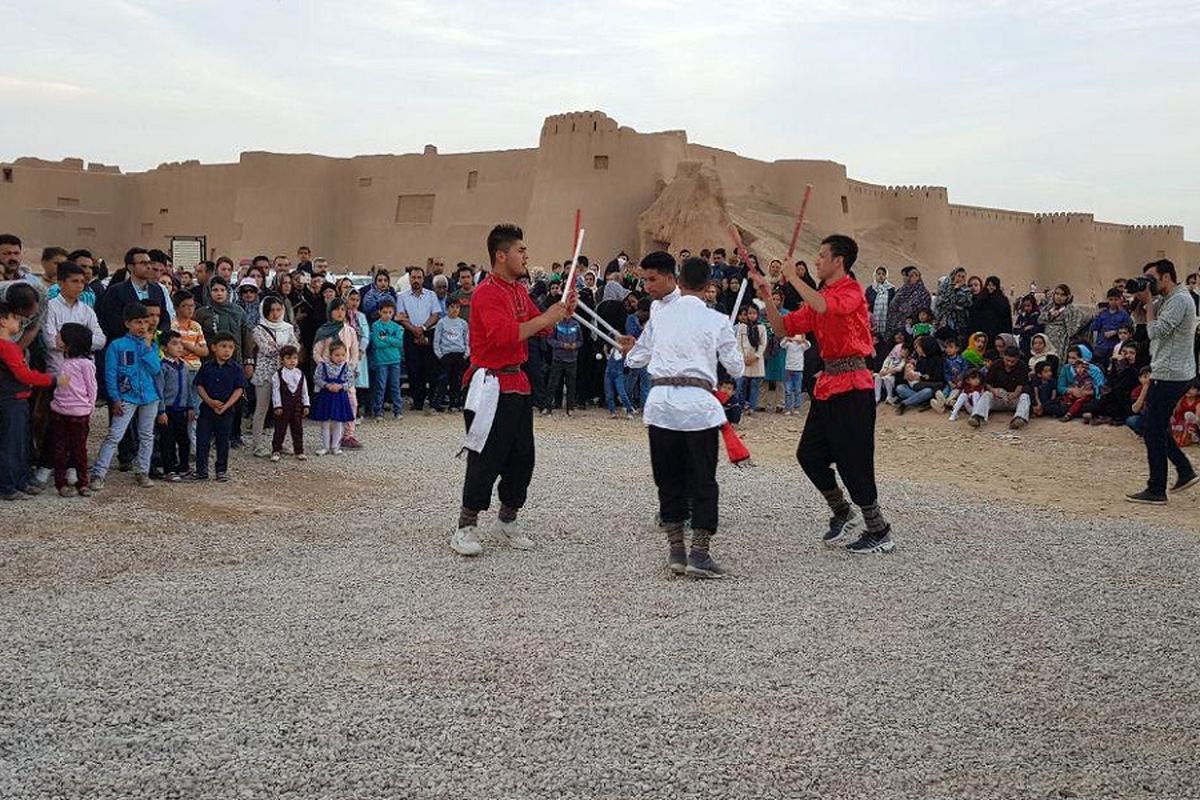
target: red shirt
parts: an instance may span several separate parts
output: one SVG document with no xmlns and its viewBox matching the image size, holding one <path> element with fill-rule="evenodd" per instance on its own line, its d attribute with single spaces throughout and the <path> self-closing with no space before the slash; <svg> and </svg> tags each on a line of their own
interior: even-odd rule
<svg viewBox="0 0 1200 800">
<path fill-rule="evenodd" d="M 464 376 L 464 385 L 468 384 L 474 371 L 479 368 L 494 370 L 523 365 L 528 359 L 527 341 L 519 339 L 519 324 L 541 314 L 524 286 L 515 282 L 507 282 L 493 274 L 484 280 L 473 293 L 469 322 L 470 352 L 471 367 Z M 501 393 L 531 394 L 530 382 L 524 370 L 513 373 L 498 373 Z"/>
<path fill-rule="evenodd" d="M 868 358 L 874 354 L 874 344 L 864 290 L 854 278 L 846 277 L 824 287 L 819 291 L 827 304 L 826 313 L 817 313 L 808 304 L 784 317 L 788 335 L 813 333 L 819 345 L 821 358 L 826 361 L 857 356 Z M 825 400 L 834 395 L 854 390 L 875 388 L 871 370 L 865 369 L 834 375 L 821 372 L 814 389 L 814 399 Z"/>
<path fill-rule="evenodd" d="M 25 359 L 25 352 L 13 341 L 0 336 L 0 398 L 27 399 L 31 396 L 30 387 L 49 388 L 54 384 L 50 375 L 30 369 Z"/>
</svg>

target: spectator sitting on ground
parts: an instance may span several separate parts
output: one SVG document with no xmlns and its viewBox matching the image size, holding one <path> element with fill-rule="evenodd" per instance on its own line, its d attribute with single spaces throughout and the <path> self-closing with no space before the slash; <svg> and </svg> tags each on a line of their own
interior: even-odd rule
<svg viewBox="0 0 1200 800">
<path fill-rule="evenodd" d="M 1001 411 L 1008 410 L 1014 411 L 1014 415 L 1010 421 L 1009 428 L 1014 430 L 1023 428 L 1029 421 L 1031 405 L 1029 395 L 1023 392 L 1029 376 L 1026 367 L 1022 361 L 1019 349 L 1015 346 L 1009 346 L 1002 355 L 987 371 L 987 381 L 990 387 L 990 392 L 983 395 L 980 400 L 976 411 L 967 422 L 973 427 L 979 427 L 987 422 L 990 411 L 997 410 Z"/>
<path fill-rule="evenodd" d="M 1031 388 L 1032 408 L 1033 417 L 1058 417 L 1066 412 L 1066 407 L 1062 404 L 1058 389 L 1054 366 L 1047 359 L 1037 363 L 1034 368 Z"/>
<path fill-rule="evenodd" d="M 948 406 L 953 406 L 960 392 L 962 379 L 968 369 L 967 361 L 958 353 L 958 342 L 952 338 L 948 338 L 943 344 L 944 351 L 943 368 L 944 387 L 935 393 L 931 401 L 931 407 L 940 412 L 945 411 Z"/>
<path fill-rule="evenodd" d="M 1069 404 L 1067 412 L 1060 417 L 1060 421 L 1067 422 L 1082 415 L 1083 411 L 1096 395 L 1097 386 L 1090 372 L 1090 364 L 1081 358 L 1074 361 L 1073 368 L 1076 381 L 1065 391 L 1065 402 Z"/>
</svg>

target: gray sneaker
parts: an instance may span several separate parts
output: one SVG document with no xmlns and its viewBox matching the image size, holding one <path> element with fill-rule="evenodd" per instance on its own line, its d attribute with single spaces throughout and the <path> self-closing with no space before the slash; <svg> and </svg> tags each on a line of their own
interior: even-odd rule
<svg viewBox="0 0 1200 800">
<path fill-rule="evenodd" d="M 93 492 L 97 492 L 103 490 L 105 486 L 105 478 L 94 474 L 90 476 L 89 482 L 89 486 Z"/>
<path fill-rule="evenodd" d="M 135 473 L 135 479 L 139 487 L 144 488 L 151 488 L 155 486 L 155 482 L 145 473 Z"/>
</svg>

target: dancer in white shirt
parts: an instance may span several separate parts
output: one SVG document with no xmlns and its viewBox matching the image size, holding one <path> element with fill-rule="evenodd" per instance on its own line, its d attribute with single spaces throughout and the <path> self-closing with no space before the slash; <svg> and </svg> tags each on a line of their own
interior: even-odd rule
<svg viewBox="0 0 1200 800">
<path fill-rule="evenodd" d="M 723 408 L 712 392 L 717 382 L 717 359 L 735 379 L 743 373 L 744 361 L 732 327 L 725 316 L 706 307 L 701 295 L 709 279 L 709 267 L 702 259 L 691 259 L 682 266 L 679 277 L 681 297 L 659 308 L 638 338 L 619 337 L 629 368 L 648 367 L 652 385 L 644 410 L 644 420 L 648 427 L 652 467 L 659 498 L 659 514 L 669 545 L 669 567 L 672 572 L 700 578 L 721 578 L 725 572 L 709 555 L 709 543 L 717 528 L 719 492 L 716 476 L 720 430 L 726 420 Z M 643 269 L 674 275 L 676 265 L 669 253 L 652 253 L 642 263 Z M 684 545 L 684 523 L 688 516 L 691 508 L 692 537 L 690 554 Z"/>
</svg>

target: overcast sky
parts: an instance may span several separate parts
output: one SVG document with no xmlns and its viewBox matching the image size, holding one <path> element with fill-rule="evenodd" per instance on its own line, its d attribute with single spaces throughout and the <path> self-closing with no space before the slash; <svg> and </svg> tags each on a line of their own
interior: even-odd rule
<svg viewBox="0 0 1200 800">
<path fill-rule="evenodd" d="M 457 0 L 95 0 L 0 0 L 5 30 L 0 52 L 0 158 L 77 156 L 138 171 L 169 160 L 234 161 L 244 149 L 343 155 L 416 152 L 427 142 L 449 152 L 536 146 L 542 118 L 556 112 L 597 109 L 641 131 L 686 128 L 691 140 L 758 158 L 829 158 L 846 164 L 851 177 L 875 182 L 948 185 L 951 201 L 1033 211 L 1089 211 L 1110 222 L 1185 224 L 1189 239 L 1200 238 L 1200 8 L 1199 0 L 1018 0 L 747 1 L 611 0 L 607 2 L 461 2 Z"/>
</svg>

